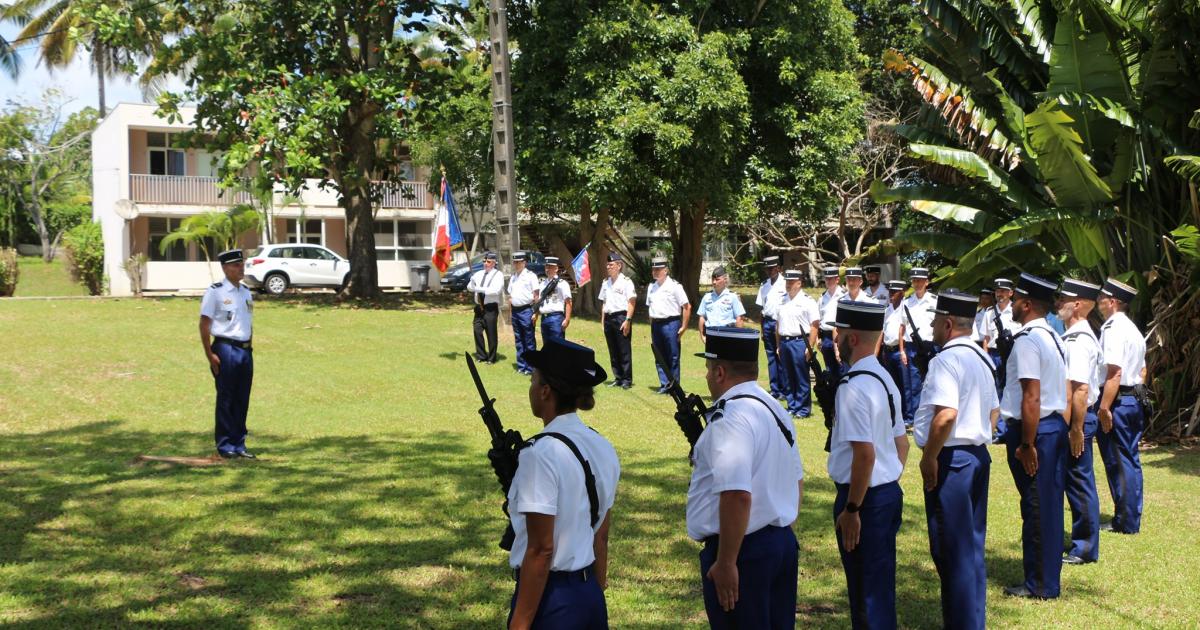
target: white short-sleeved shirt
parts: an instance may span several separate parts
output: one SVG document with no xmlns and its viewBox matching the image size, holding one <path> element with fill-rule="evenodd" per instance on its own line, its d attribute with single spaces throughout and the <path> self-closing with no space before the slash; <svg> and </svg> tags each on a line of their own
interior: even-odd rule
<svg viewBox="0 0 1200 630">
<path fill-rule="evenodd" d="M 888 303 L 890 292 L 885 283 L 882 282 L 873 289 L 869 286 L 864 284 L 862 289 L 866 294 L 875 299 L 877 303 Z"/>
<path fill-rule="evenodd" d="M 657 282 L 650 283 L 647 290 L 647 302 L 650 318 L 657 319 L 681 316 L 683 307 L 689 303 L 686 292 L 681 284 L 668 276 L 661 283 Z"/>
<path fill-rule="evenodd" d="M 986 324 L 986 318 L 991 309 L 981 309 L 976 314 L 972 328 L 971 340 L 977 343 L 981 343 L 985 340 Z"/>
<path fill-rule="evenodd" d="M 548 277 L 541 284 L 539 288 L 540 293 L 545 299 L 539 309 L 540 314 L 564 313 L 566 301 L 571 300 L 571 291 L 570 286 L 566 279 L 560 278 L 552 292 L 546 293 L 549 285 L 553 278 Z"/>
<path fill-rule="evenodd" d="M 957 418 L 945 446 L 985 445 L 992 441 L 991 412 L 999 407 L 999 399 L 996 390 L 991 358 L 968 337 L 960 337 L 949 341 L 930 362 L 928 373 L 924 381 L 919 405 L 914 418 L 914 439 L 918 447 L 925 448 L 932 422 L 937 406 L 956 409 Z"/>
<path fill-rule="evenodd" d="M 762 310 L 763 317 L 776 318 L 775 310 L 778 306 L 779 302 L 786 294 L 786 280 L 781 272 L 773 282 L 769 277 L 761 285 L 757 296 L 755 302 Z"/>
<path fill-rule="evenodd" d="M 900 326 L 902 322 L 903 312 L 899 309 L 892 306 L 888 301 L 885 311 L 885 322 L 883 332 L 883 344 L 886 346 L 895 346 L 899 345 Z"/>
<path fill-rule="evenodd" d="M 627 313 L 629 301 L 636 298 L 636 290 L 632 281 L 623 274 L 618 274 L 615 282 L 607 277 L 602 284 L 598 297 L 603 304 L 603 310 L 604 314 L 619 313 Z"/>
<path fill-rule="evenodd" d="M 499 304 L 504 287 L 504 281 L 503 272 L 494 268 L 490 270 L 482 269 L 474 273 L 468 283 L 466 290 L 475 294 L 473 300 L 476 304 L 480 303 L 481 297 L 484 304 Z"/>
<path fill-rule="evenodd" d="M 1104 355 L 1104 360 L 1107 365 L 1115 365 L 1121 368 L 1122 372 L 1120 379 L 1120 386 L 1131 386 L 1143 384 L 1142 371 L 1145 366 L 1146 342 L 1141 332 L 1124 312 L 1115 312 L 1101 328 L 1100 340 Z"/>
<path fill-rule="evenodd" d="M 903 470 L 894 438 L 906 436 L 906 428 L 901 418 L 901 396 L 893 380 L 874 355 L 862 358 L 850 367 L 850 372 L 867 371 L 875 373 L 883 382 L 865 374 L 849 378 L 845 377 L 837 390 L 836 403 L 837 412 L 831 436 L 831 446 L 826 469 L 834 483 L 850 484 L 853 455 L 851 442 L 871 443 L 875 450 L 875 461 L 868 487 L 874 487 L 898 480 Z M 891 395 L 895 411 L 893 415 L 883 388 Z"/>
<path fill-rule="evenodd" d="M 517 308 L 530 305 L 534 300 L 534 293 L 540 289 L 540 283 L 537 275 L 525 267 L 519 274 L 514 274 L 509 278 L 507 290 L 510 297 L 512 306 Z"/>
<path fill-rule="evenodd" d="M 799 505 L 798 482 L 803 479 L 802 463 L 797 448 L 789 444 L 779 427 L 780 422 L 795 437 L 795 431 L 791 416 L 754 381 L 733 386 L 718 399 L 718 404 L 738 395 L 751 395 L 766 403 L 745 399 L 727 401 L 722 410 L 715 413 L 695 446 L 695 463 L 688 493 L 686 516 L 688 536 L 697 541 L 719 533 L 719 497 L 724 491 L 745 491 L 751 493 L 751 508 L 746 533 L 752 533 L 768 525 L 787 527 L 797 518 Z"/>
<path fill-rule="evenodd" d="M 843 291 L 839 299 L 825 302 L 821 311 L 821 319 L 822 327 L 829 326 L 832 328 L 830 324 L 837 319 L 837 303 L 847 301 L 861 303 L 869 303 L 874 304 L 879 302 L 869 294 L 861 289 L 856 297 L 852 297 L 849 291 Z M 823 298 L 828 294 L 823 294 Z"/>
<path fill-rule="evenodd" d="M 829 322 L 836 318 L 836 302 L 843 298 L 846 294 L 846 290 L 839 285 L 832 296 L 827 290 L 821 294 L 818 300 L 818 311 L 821 315 L 820 331 L 831 332 L 833 327 Z M 832 318 L 827 315 L 831 304 L 834 305 L 833 317 Z"/>
<path fill-rule="evenodd" d="M 235 285 L 225 279 L 211 285 L 206 291 L 201 302 L 200 315 L 208 318 L 212 321 L 210 332 L 212 336 L 228 338 L 237 341 L 250 341 L 252 336 L 252 322 L 253 300 L 250 290 L 241 284 Z"/>
<path fill-rule="evenodd" d="M 1012 303 L 1010 301 L 1008 305 L 1002 309 L 997 304 L 986 309 L 985 323 L 983 333 L 988 340 L 990 345 L 999 338 L 999 334 L 995 321 L 995 315 L 998 310 L 1000 314 L 1001 323 L 1010 333 L 1015 334 L 1021 329 L 1022 325 L 1013 319 Z"/>
<path fill-rule="evenodd" d="M 932 323 L 936 314 L 933 310 L 936 306 L 937 296 L 930 291 L 926 291 L 922 297 L 918 298 L 915 292 L 904 299 L 900 308 L 902 318 L 901 322 L 905 329 L 905 342 L 913 342 L 912 326 L 909 322 L 908 317 L 911 313 L 912 322 L 917 326 L 917 330 L 923 341 L 932 341 Z"/>
<path fill-rule="evenodd" d="M 1005 418 L 1022 419 L 1021 407 L 1023 394 L 1020 379 L 1037 379 L 1040 385 L 1040 418 L 1044 418 L 1053 413 L 1062 413 L 1066 407 L 1066 374 L 1065 353 L 1059 336 L 1042 317 L 1026 323 L 1015 336 L 1013 349 L 1006 365 L 1006 381 L 1000 414 Z"/>
<path fill-rule="evenodd" d="M 1087 321 L 1080 321 L 1070 327 L 1064 336 L 1067 376 L 1067 380 L 1089 385 L 1087 403 L 1090 407 L 1099 398 L 1107 373 L 1107 369 L 1100 343 Z"/>
<path fill-rule="evenodd" d="M 705 317 L 705 326 L 731 326 L 736 324 L 737 318 L 745 315 L 745 309 L 739 296 L 727 288 L 719 296 L 713 291 L 707 292 L 703 297 L 697 311 L 699 317 Z"/>
<path fill-rule="evenodd" d="M 544 432 L 560 433 L 570 439 L 588 462 L 594 474 L 599 506 L 599 518 L 594 528 L 591 524 L 590 507 L 581 464 L 566 445 L 554 438 L 544 436 L 520 452 L 518 468 L 508 494 L 510 515 L 515 537 L 509 560 L 511 568 L 519 567 L 528 547 L 526 512 L 554 516 L 554 553 L 551 565 L 552 571 L 575 571 L 591 565 L 595 559 L 593 548 L 594 536 L 614 502 L 620 467 L 616 452 L 609 441 L 586 426 L 576 413 L 569 413 L 557 417 L 545 426 Z"/>
<path fill-rule="evenodd" d="M 782 337 L 802 336 L 806 337 L 810 334 L 811 326 L 814 322 L 818 322 L 820 318 L 816 301 L 801 290 L 793 299 L 786 294 L 782 297 L 782 301 L 777 308 L 777 332 Z"/>
</svg>

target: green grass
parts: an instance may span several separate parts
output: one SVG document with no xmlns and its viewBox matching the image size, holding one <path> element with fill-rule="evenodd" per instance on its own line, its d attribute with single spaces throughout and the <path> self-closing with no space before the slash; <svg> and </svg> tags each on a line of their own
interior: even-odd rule
<svg viewBox="0 0 1200 630">
<path fill-rule="evenodd" d="M 64 261 L 64 256 L 61 252 L 54 261 L 47 263 L 37 256 L 23 256 L 19 258 L 19 277 L 15 295 L 19 297 L 84 296 L 88 294 L 86 288 L 71 278 Z"/>
<path fill-rule="evenodd" d="M 464 306 L 409 301 L 404 310 L 338 307 L 310 301 L 259 301 L 256 312 L 256 371 L 248 444 L 261 460 L 199 468 L 134 463 L 136 455 L 202 455 L 212 452 L 212 384 L 196 338 L 195 299 L 0 302 L 0 555 L 0 624 L 20 628 L 145 625 L 195 627 L 497 627 L 503 624 L 513 584 L 497 540 L 503 529 L 498 488 L 484 456 L 488 443 L 461 352 L 470 346 L 470 315 Z M 1004 599 L 999 589 L 1020 579 L 1018 502 L 1002 451 L 994 448 L 988 540 L 989 620 L 991 627 L 1194 627 L 1200 616 L 1195 536 L 1200 520 L 1200 455 L 1178 446 L 1145 452 L 1147 510 L 1141 536 L 1104 535 L 1101 564 L 1064 568 L 1062 599 L 1037 603 Z M 635 326 L 635 390 L 602 389 L 587 421 L 614 442 L 624 471 L 613 516 L 612 564 L 608 602 L 613 628 L 704 627 L 695 544 L 685 537 L 686 447 L 666 398 L 654 395 L 647 325 Z M 845 586 L 832 531 L 833 488 L 824 470 L 824 428 L 814 419 L 797 428 L 808 489 L 796 528 L 801 545 L 798 626 L 847 628 Z M 938 583 L 929 555 L 916 465 L 905 473 L 906 506 L 899 541 L 898 600 L 901 626 L 922 628 L 940 625 Z M 526 408 L 527 380 L 511 371 L 512 341 L 501 341 L 506 362 L 481 370 L 505 423 L 529 435 L 539 427 Z M 568 334 L 595 348 L 604 348 L 597 323 L 576 318 Z M 702 387 L 702 363 L 685 353 L 684 384 L 691 391 Z M 696 352 L 699 339 L 690 332 L 684 351 Z M 1102 512 L 1112 513 L 1102 477 Z"/>
</svg>

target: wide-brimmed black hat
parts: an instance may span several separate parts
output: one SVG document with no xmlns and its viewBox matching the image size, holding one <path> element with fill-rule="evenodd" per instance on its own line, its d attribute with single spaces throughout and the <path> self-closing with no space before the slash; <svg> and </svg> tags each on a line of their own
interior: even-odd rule
<svg viewBox="0 0 1200 630">
<path fill-rule="evenodd" d="M 608 377 L 607 372 L 595 360 L 595 354 L 593 350 L 579 344 L 559 338 L 551 338 L 538 350 L 525 351 L 522 355 L 523 360 L 532 367 L 540 370 L 544 373 L 573 385 L 594 386 L 604 382 Z"/>
<path fill-rule="evenodd" d="M 239 249 L 235 249 L 218 253 L 218 259 L 221 264 L 228 264 L 240 262 L 244 260 L 243 250 Z"/>
<path fill-rule="evenodd" d="M 1101 286 L 1079 280 L 1067 278 L 1069 279 L 1064 279 L 1059 291 L 1062 296 L 1070 298 L 1077 298 L 1095 301 L 1100 296 Z"/>
<path fill-rule="evenodd" d="M 933 312 L 956 317 L 963 317 L 974 318 L 978 309 L 979 297 L 954 289 L 949 289 L 939 294 Z"/>
<path fill-rule="evenodd" d="M 1046 303 L 1054 303 L 1058 287 L 1056 283 L 1050 281 L 1031 274 L 1022 273 L 1019 278 L 1015 290 L 1016 294 Z"/>
<path fill-rule="evenodd" d="M 1102 288 L 1100 292 L 1125 303 L 1131 303 L 1139 292 L 1133 287 L 1112 278 L 1108 278 Z"/>
<path fill-rule="evenodd" d="M 836 314 L 836 320 L 830 323 L 833 327 L 866 331 L 882 331 L 884 323 L 886 309 L 884 305 L 879 304 L 842 300 L 837 303 Z"/>
<path fill-rule="evenodd" d="M 706 327 L 705 332 L 705 351 L 694 355 L 700 358 L 744 362 L 758 362 L 760 333 L 755 329 L 731 327 Z"/>
</svg>

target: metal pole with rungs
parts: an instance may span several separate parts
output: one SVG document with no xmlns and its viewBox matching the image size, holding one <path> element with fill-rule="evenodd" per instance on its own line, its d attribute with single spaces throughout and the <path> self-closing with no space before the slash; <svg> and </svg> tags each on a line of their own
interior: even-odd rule
<svg viewBox="0 0 1200 630">
<path fill-rule="evenodd" d="M 513 132 L 510 71 L 511 66 L 508 43 L 506 7 L 506 0 L 489 0 L 489 28 L 492 76 L 494 180 L 498 249 L 504 265 L 511 265 L 511 253 L 520 249 L 519 225 L 517 221 L 518 201 L 516 179 L 514 170 L 515 154 L 513 143 Z"/>
</svg>

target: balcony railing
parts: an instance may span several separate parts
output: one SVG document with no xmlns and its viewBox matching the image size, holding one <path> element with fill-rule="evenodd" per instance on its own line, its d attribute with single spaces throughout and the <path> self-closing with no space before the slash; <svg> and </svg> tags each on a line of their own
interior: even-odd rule
<svg viewBox="0 0 1200 630">
<path fill-rule="evenodd" d="M 130 174 L 130 198 L 137 202 L 167 204 L 221 206 L 230 206 L 251 202 L 251 194 L 245 191 L 223 189 L 219 187 L 217 178 L 200 176 L 175 176 Z M 426 182 L 405 181 L 399 182 L 377 183 L 381 197 L 381 207 L 391 209 L 425 209 L 433 207 Z M 315 179 L 309 190 L 300 194 L 301 203 L 308 205 L 336 205 L 336 194 L 329 196 L 315 186 Z"/>
</svg>

